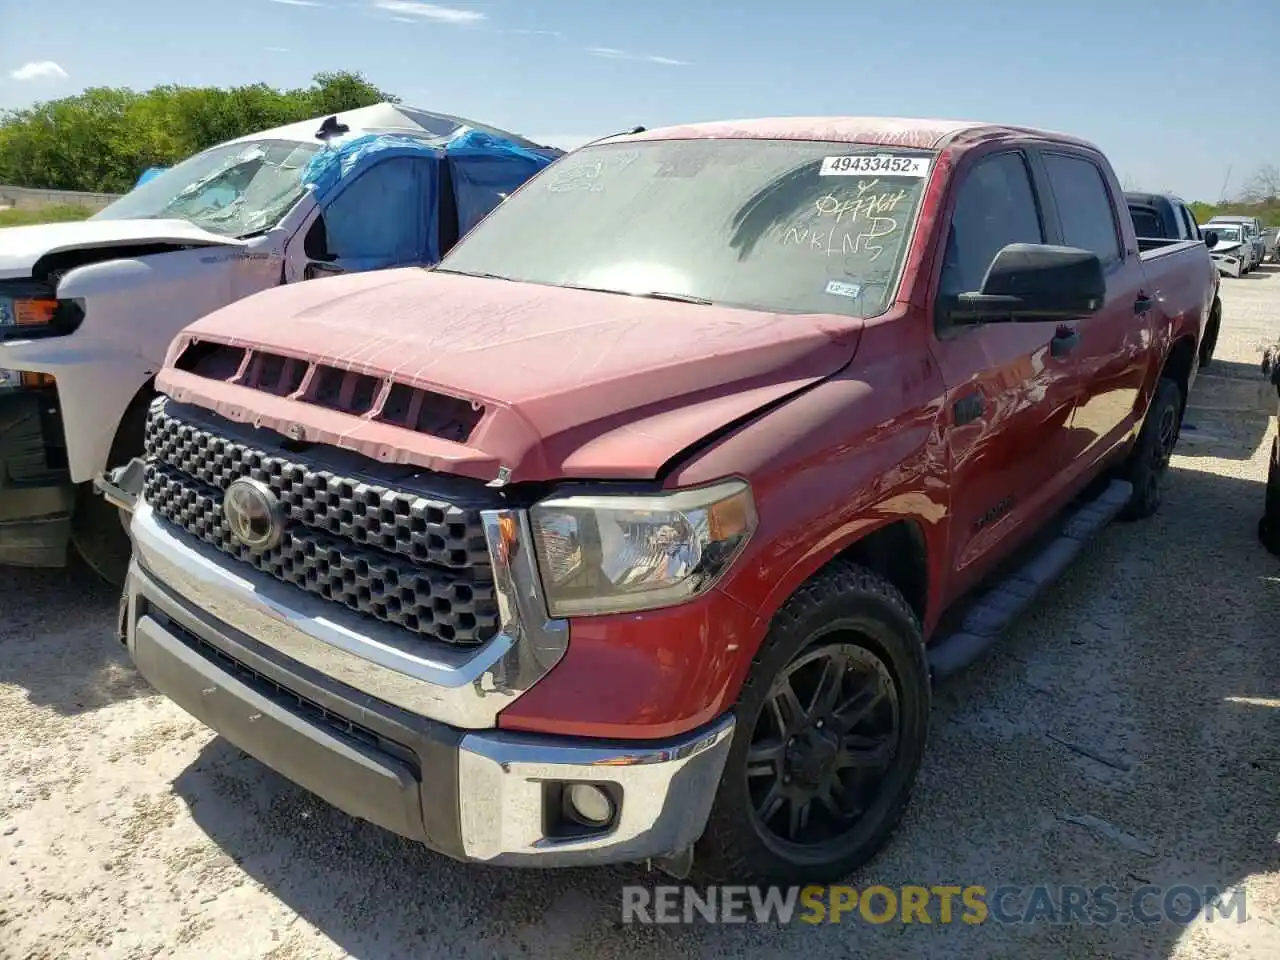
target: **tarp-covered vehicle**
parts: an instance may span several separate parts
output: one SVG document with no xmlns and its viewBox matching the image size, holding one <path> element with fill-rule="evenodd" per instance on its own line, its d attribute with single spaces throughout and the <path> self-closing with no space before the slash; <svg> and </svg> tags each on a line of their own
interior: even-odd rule
<svg viewBox="0 0 1280 960">
<path fill-rule="evenodd" d="M 88 221 L 0 229 L 0 563 L 55 567 L 66 563 L 69 543 L 105 578 L 122 583 L 131 549 L 117 500 L 95 495 L 94 481 L 110 493 L 109 469 L 127 463 L 141 450 L 146 410 L 153 396 L 152 380 L 173 337 L 189 323 L 214 309 L 270 287 L 332 274 L 434 262 L 505 196 L 563 152 L 469 120 L 382 103 L 326 119 L 310 120 L 217 145 L 151 177 Z"/>
</svg>

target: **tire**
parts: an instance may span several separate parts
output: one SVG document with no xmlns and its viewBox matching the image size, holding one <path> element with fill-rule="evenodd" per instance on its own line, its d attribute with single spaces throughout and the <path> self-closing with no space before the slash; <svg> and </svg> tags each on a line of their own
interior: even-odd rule
<svg viewBox="0 0 1280 960">
<path fill-rule="evenodd" d="M 1280 437 L 1275 437 L 1272 444 L 1271 455 L 1265 491 L 1264 512 L 1259 521 L 1257 531 L 1259 539 L 1265 548 L 1274 555 L 1280 555 Z"/>
<path fill-rule="evenodd" d="M 1170 458 L 1177 442 L 1182 421 L 1183 399 L 1181 387 L 1171 379 L 1162 377 L 1158 382 L 1134 447 L 1121 471 L 1122 477 L 1134 485 L 1132 497 L 1120 514 L 1122 519 L 1134 520 L 1148 518 L 1158 511 L 1163 498 L 1163 488 Z"/>
<path fill-rule="evenodd" d="M 736 710 L 738 724 L 705 831 L 693 859 L 697 871 L 725 882 L 794 884 L 835 882 L 872 859 L 889 840 L 909 803 L 927 741 L 932 691 L 921 630 L 915 615 L 897 588 L 864 567 L 838 561 L 806 583 L 779 611 L 746 679 Z M 781 727 L 777 711 L 784 677 L 801 714 L 827 693 L 817 711 L 826 721 Z M 839 828 L 830 804 L 850 803 L 861 794 L 860 813 Z M 789 832 L 803 808 L 795 798 L 813 794 L 796 844 L 776 831 Z M 834 678 L 839 681 L 812 688 L 812 680 Z M 839 835 L 822 838 L 816 833 L 826 826 Z M 831 768 L 843 761 L 845 770 Z"/>
<path fill-rule="evenodd" d="M 77 494 L 77 502 L 72 527 L 71 542 L 88 567 L 109 585 L 123 587 L 132 553 L 132 544 L 128 534 L 129 515 L 112 504 L 95 491 L 91 484 L 82 484 Z"/>
<path fill-rule="evenodd" d="M 1210 317 L 1206 327 L 1205 335 L 1200 345 L 1198 365 L 1200 369 L 1208 368 L 1212 361 L 1219 335 L 1221 318 L 1221 300 L 1215 299 L 1211 309 Z"/>
<path fill-rule="evenodd" d="M 129 515 L 109 502 L 94 490 L 90 481 L 81 485 L 72 522 L 71 542 L 88 567 L 110 585 L 120 587 L 124 584 L 132 551 L 132 543 L 128 535 Z M 136 401 L 125 411 L 108 457 L 108 467 L 121 465 L 142 452 L 150 397 L 142 401 Z"/>
</svg>

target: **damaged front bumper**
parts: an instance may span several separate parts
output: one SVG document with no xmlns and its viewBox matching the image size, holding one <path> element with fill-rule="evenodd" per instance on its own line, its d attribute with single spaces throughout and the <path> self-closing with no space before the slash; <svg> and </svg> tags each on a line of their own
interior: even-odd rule
<svg viewBox="0 0 1280 960">
<path fill-rule="evenodd" d="M 134 458 L 128 464 L 106 471 L 93 480 L 95 490 L 113 505 L 129 514 L 133 513 L 142 491 L 145 475 L 146 461 L 141 458 Z"/>
<path fill-rule="evenodd" d="M 1243 259 L 1239 256 L 1223 254 L 1213 254 L 1212 259 L 1219 272 L 1234 278 L 1240 278 L 1245 267 Z"/>
</svg>

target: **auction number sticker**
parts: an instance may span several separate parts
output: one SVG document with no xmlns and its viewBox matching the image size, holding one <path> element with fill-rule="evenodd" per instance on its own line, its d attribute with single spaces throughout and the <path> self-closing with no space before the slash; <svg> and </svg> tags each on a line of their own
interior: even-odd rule
<svg viewBox="0 0 1280 960">
<path fill-rule="evenodd" d="M 928 158 L 885 154 L 867 155 L 828 156 L 823 159 L 819 172 L 820 176 L 886 175 L 922 178 L 927 175 L 930 166 Z"/>
</svg>

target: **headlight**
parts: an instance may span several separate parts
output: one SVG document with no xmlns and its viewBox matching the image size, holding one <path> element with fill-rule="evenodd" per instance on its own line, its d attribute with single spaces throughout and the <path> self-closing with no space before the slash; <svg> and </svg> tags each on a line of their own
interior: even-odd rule
<svg viewBox="0 0 1280 960">
<path fill-rule="evenodd" d="M 51 324 L 59 305 L 57 299 L 47 298 L 26 298 L 0 297 L 0 327 L 7 333 L 11 333 L 13 328 L 45 327 Z"/>
<path fill-rule="evenodd" d="M 738 555 L 756 528 L 757 520 L 750 489 L 744 481 L 732 480 L 701 488 L 644 496 L 617 495 L 569 496 L 541 501 L 529 511 L 539 567 L 550 613 L 553 617 L 628 612 L 673 605 L 707 591 Z"/>
<path fill-rule="evenodd" d="M 45 373 L 37 373 L 6 369 L 0 369 L 0 391 L 22 387 L 34 388 L 43 387 L 51 387 L 56 385 L 56 381 L 53 375 Z"/>
<path fill-rule="evenodd" d="M 23 339 L 65 335 L 74 332 L 83 320 L 84 312 L 81 302 L 73 299 L 60 300 L 46 296 L 17 296 L 0 294 L 0 341 L 11 339 Z"/>
</svg>

